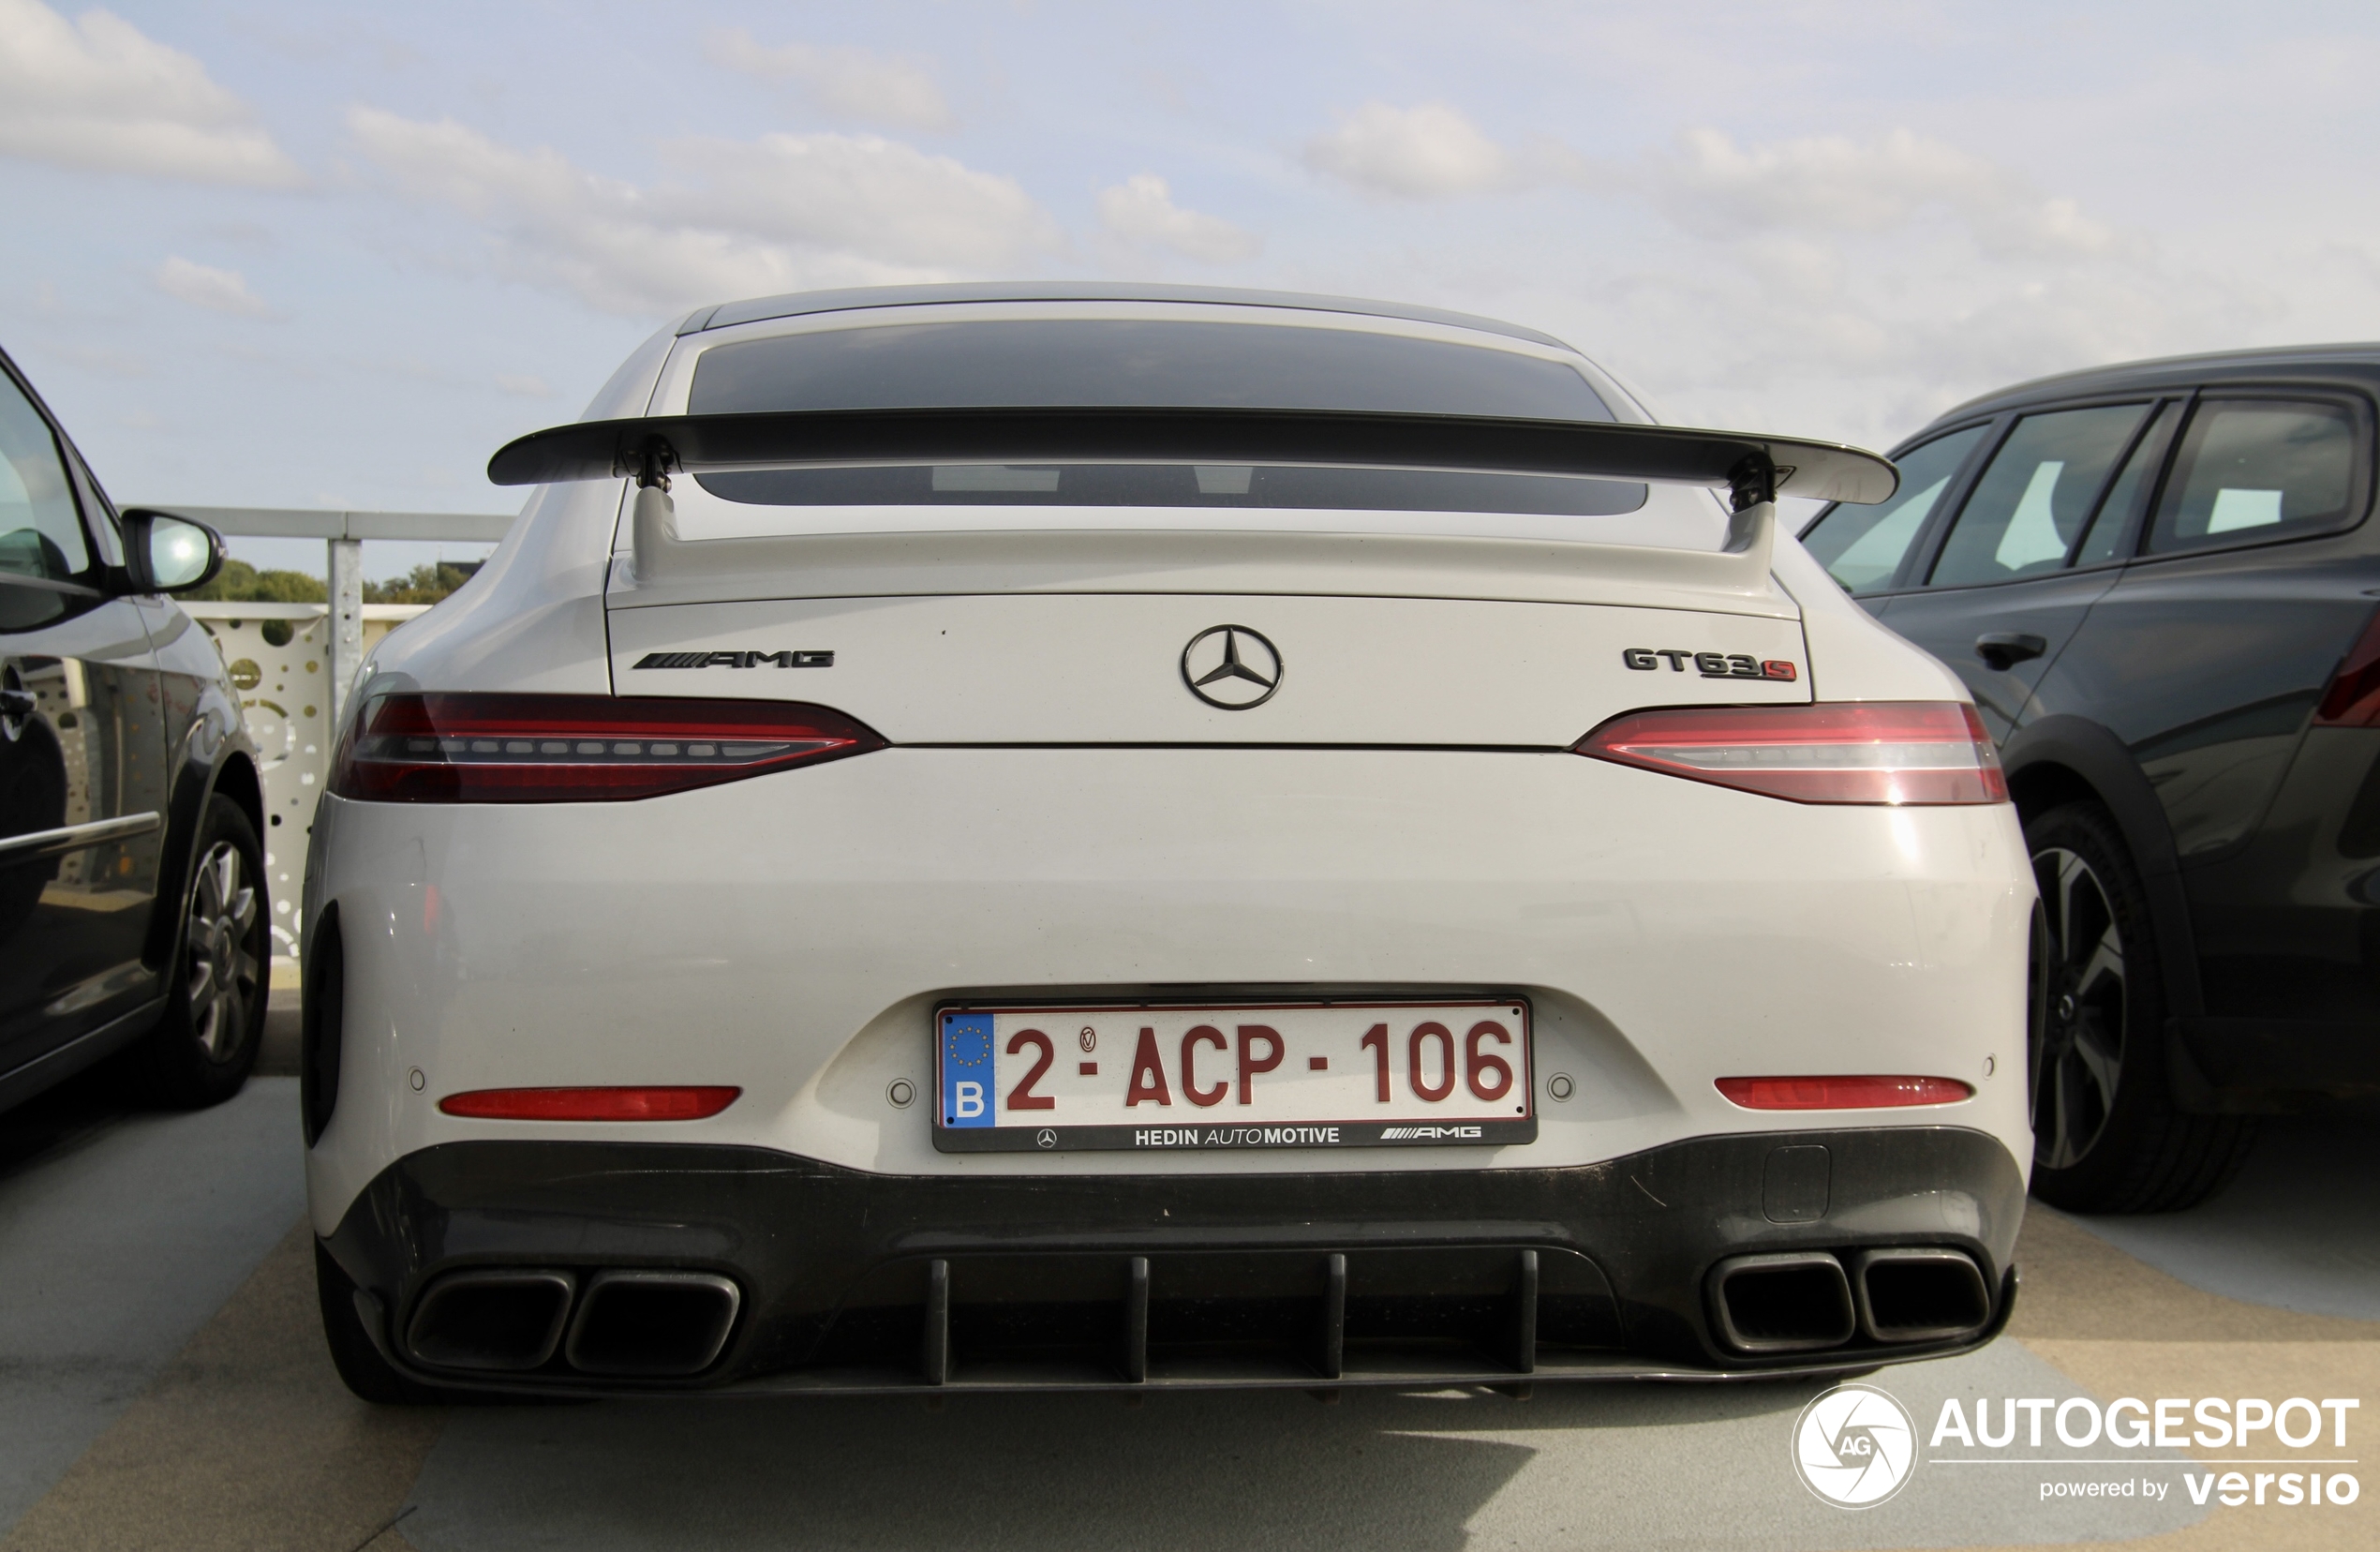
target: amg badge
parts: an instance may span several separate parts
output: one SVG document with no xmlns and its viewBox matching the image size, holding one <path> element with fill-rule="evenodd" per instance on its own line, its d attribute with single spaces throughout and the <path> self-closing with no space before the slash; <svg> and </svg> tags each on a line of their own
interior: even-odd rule
<svg viewBox="0 0 2380 1552">
<path fill-rule="evenodd" d="M 690 669 L 715 666 L 749 668 L 770 663 L 781 668 L 830 667 L 835 663 L 832 650 L 732 650 L 722 651 L 649 652 L 632 665 L 633 669 Z"/>
</svg>

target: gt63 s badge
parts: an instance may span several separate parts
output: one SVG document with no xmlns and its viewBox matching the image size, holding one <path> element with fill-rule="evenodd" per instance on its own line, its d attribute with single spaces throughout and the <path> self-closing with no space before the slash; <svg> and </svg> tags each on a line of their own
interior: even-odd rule
<svg viewBox="0 0 2380 1552">
<path fill-rule="evenodd" d="M 1659 668 L 1665 660 L 1672 671 L 1683 672 L 1689 662 L 1703 677 L 1784 680 L 1791 681 L 1798 678 L 1797 664 L 1789 660 L 1757 660 L 1748 655 L 1678 649 L 1655 649 L 1636 648 L 1623 649 L 1623 664 L 1631 670 L 1651 671 Z"/>
</svg>

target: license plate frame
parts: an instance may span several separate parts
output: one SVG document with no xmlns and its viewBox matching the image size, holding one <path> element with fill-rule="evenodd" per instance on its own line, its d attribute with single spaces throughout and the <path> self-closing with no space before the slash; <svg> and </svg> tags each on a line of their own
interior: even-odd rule
<svg viewBox="0 0 2380 1552">
<path fill-rule="evenodd" d="M 1526 1144 L 1537 1140 L 1533 1008 L 1525 996 L 1500 997 L 1286 999 L 1090 1003 L 956 1000 L 937 1004 L 932 1014 L 933 1077 L 929 1117 L 934 1148 L 945 1153 L 1026 1152 L 1199 1153 Z M 1048 1108 L 1014 1109 L 1020 1096 L 1051 1101 Z M 1385 1067 L 1391 1099 L 1377 1099 Z M 1319 1106 L 1326 1113 L 1282 1113 Z M 1376 1047 L 1372 1024 L 1387 1026 Z"/>
</svg>

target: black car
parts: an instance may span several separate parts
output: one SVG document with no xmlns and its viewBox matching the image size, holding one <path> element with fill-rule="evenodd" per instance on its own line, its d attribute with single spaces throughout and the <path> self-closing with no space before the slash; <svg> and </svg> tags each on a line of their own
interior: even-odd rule
<svg viewBox="0 0 2380 1552">
<path fill-rule="evenodd" d="M 1874 615 L 1961 675 L 2000 748 L 2035 860 L 2046 929 L 2035 1090 L 2035 1195 L 2075 1211 L 2153 1211 L 2188 1206 L 2224 1183 L 2244 1157 L 2254 1115 L 2380 1097 L 2380 524 L 2370 523 L 2380 345 L 2258 351 L 2121 365 L 2033 381 L 1958 406 L 1896 450 L 1902 493 L 1884 506 L 1827 508 L 1804 530 L 1803 542 Z"/>
<path fill-rule="evenodd" d="M 13 1104 L 112 1054 L 152 1097 L 176 1106 L 211 1104 L 238 1091 L 254 1063 L 266 1012 L 269 945 L 257 758 L 221 659 L 207 634 L 164 595 L 201 585 L 221 566 L 221 540 L 205 527 L 157 513 L 117 512 L 15 364 L 0 353 L 0 1108 Z"/>
</svg>

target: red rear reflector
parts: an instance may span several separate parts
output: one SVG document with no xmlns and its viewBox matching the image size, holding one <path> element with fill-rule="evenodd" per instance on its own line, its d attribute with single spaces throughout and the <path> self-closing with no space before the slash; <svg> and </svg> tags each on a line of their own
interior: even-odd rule
<svg viewBox="0 0 2380 1552">
<path fill-rule="evenodd" d="M 1963 1082 L 1942 1078 L 1911 1076 L 1730 1077 L 1717 1080 L 1715 1087 L 1733 1103 L 1746 1109 L 1778 1111 L 1842 1110 L 1931 1105 L 1960 1102 L 1973 1097 L 1973 1088 Z"/>
<path fill-rule="evenodd" d="M 721 700 L 646 700 L 590 695 L 449 694 L 377 696 L 365 704 L 335 759 L 328 790 L 340 797 L 366 800 L 486 803 L 625 800 L 711 785 L 883 748 L 886 740 L 858 723 L 828 709 L 802 704 Z"/>
<path fill-rule="evenodd" d="M 1963 702 L 1876 702 L 1764 708 L 1730 707 L 1657 710 L 1625 714 L 1590 734 L 1573 749 L 1582 754 L 1805 803 L 1921 805 L 1985 804 L 2007 801 L 2007 787 L 1996 754 L 1972 707 Z"/>
<path fill-rule="evenodd" d="M 634 1087 L 573 1087 L 493 1089 L 458 1093 L 440 1099 L 439 1109 L 446 1114 L 471 1118 L 549 1121 L 682 1121 L 705 1119 L 718 1114 L 741 1095 L 739 1086 L 638 1086 Z"/>
<path fill-rule="evenodd" d="M 2380 726 L 2380 614 L 2376 614 L 2341 664 L 2319 703 L 2313 718 L 2314 726 Z"/>
</svg>

